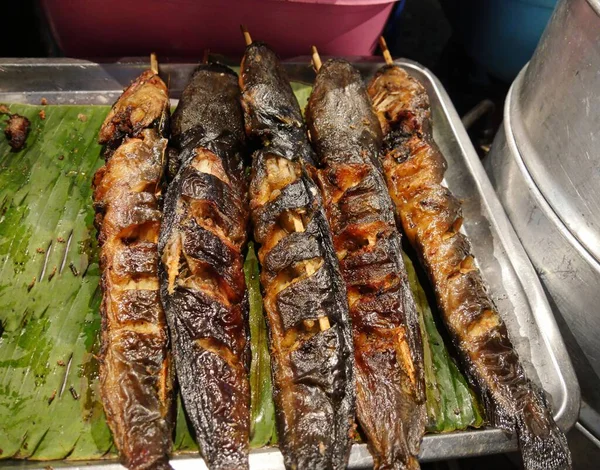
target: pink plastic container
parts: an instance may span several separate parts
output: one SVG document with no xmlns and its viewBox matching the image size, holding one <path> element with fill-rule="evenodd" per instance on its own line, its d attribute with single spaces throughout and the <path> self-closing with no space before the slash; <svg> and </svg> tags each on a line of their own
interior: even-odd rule
<svg viewBox="0 0 600 470">
<path fill-rule="evenodd" d="M 163 56 L 182 57 L 198 60 L 204 49 L 231 56 L 242 56 L 244 45 L 240 31 L 240 24 L 244 24 L 255 39 L 269 42 L 282 57 L 308 55 L 312 44 L 316 44 L 322 55 L 351 56 L 370 55 L 391 11 L 394 2 L 389 0 L 41 0 L 42 5 L 58 44 L 67 57 L 111 57 L 142 56 L 154 51 Z"/>
</svg>

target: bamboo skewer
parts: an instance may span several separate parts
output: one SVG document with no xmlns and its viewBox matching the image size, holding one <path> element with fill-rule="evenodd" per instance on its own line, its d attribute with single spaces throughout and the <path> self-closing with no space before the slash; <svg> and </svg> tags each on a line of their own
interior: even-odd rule
<svg viewBox="0 0 600 470">
<path fill-rule="evenodd" d="M 208 64 L 209 62 L 210 49 L 208 47 L 206 50 L 205 48 L 203 54 L 203 58 L 202 63 L 204 64 Z"/>
<path fill-rule="evenodd" d="M 253 42 L 250 34 L 244 25 L 240 25 L 240 28 L 242 32 L 246 45 L 247 46 L 249 46 Z"/>
<path fill-rule="evenodd" d="M 386 39 L 382 36 L 380 36 L 379 40 L 379 44 L 382 51 L 383 56 L 385 60 L 386 64 L 391 65 L 393 64 L 393 59 L 387 46 Z"/>
<path fill-rule="evenodd" d="M 323 317 L 319 317 L 319 323 L 320 329 L 321 331 L 325 331 L 329 329 L 330 328 L 330 324 L 329 320 L 327 316 L 321 316 Z"/>
<path fill-rule="evenodd" d="M 292 170 L 288 161 L 280 157 L 277 162 L 279 170 L 286 178 L 290 178 L 292 175 Z M 292 212 L 291 211 L 288 215 L 296 232 L 301 232 L 305 230 L 304 224 L 300 216 Z"/>
<path fill-rule="evenodd" d="M 292 221 L 294 226 L 294 230 L 297 232 L 303 232 L 305 229 L 303 222 L 299 216 L 295 214 L 291 214 Z"/>
<path fill-rule="evenodd" d="M 159 72 L 158 67 L 158 63 L 156 53 L 152 52 L 150 55 L 150 67 L 151 71 L 158 75 Z"/>
<path fill-rule="evenodd" d="M 313 45 L 311 48 L 311 53 L 313 66 L 316 72 L 318 72 L 322 66 L 322 62 L 316 46 Z"/>
<path fill-rule="evenodd" d="M 331 326 L 329 320 L 327 316 L 322 316 L 318 318 L 320 330 L 324 331 L 328 330 Z M 316 270 L 316 266 L 312 263 L 308 263 L 306 267 L 306 272 L 308 276 L 312 275 Z M 310 328 L 314 324 L 314 320 L 305 320 L 305 325 Z"/>
<path fill-rule="evenodd" d="M 158 196 L 162 194 L 161 185 L 162 178 L 165 170 L 164 160 L 166 156 L 166 152 L 163 152 L 161 158 L 161 175 L 157 180 L 154 192 Z M 159 73 L 157 56 L 155 52 L 150 53 L 150 69 L 154 74 L 158 75 Z M 169 107 L 169 100 L 167 100 L 165 104 L 166 109 L 164 113 L 162 113 L 158 128 L 163 130 L 164 122 L 168 115 L 169 115 L 168 111 Z M 170 73 L 167 78 L 167 91 L 170 87 Z"/>
</svg>

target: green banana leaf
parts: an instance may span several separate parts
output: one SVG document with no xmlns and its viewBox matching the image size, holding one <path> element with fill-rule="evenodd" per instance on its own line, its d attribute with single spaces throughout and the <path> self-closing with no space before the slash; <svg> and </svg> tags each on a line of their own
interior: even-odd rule
<svg viewBox="0 0 600 470">
<path fill-rule="evenodd" d="M 109 109 L 105 106 L 44 106 L 10 105 L 11 112 L 23 115 L 31 121 L 31 129 L 24 150 L 13 152 L 0 135 L 0 333 L 0 458 L 27 458 L 39 460 L 101 458 L 111 452 L 112 440 L 99 396 L 98 381 L 98 361 L 100 318 L 98 313 L 100 302 L 98 256 L 91 201 L 91 179 L 96 169 L 102 165 L 101 148 L 96 142 L 99 128 Z M 188 430 L 183 413 L 179 413 L 176 429 L 175 450 L 192 450 L 196 448 Z M 43 108 L 45 120 L 38 115 Z"/>
<path fill-rule="evenodd" d="M 250 241 L 244 267 L 250 307 L 249 320 L 250 327 L 252 360 L 250 375 L 251 397 L 251 437 L 250 446 L 254 448 L 264 446 L 270 443 L 276 434 L 274 405 L 272 395 L 271 371 L 270 357 L 268 347 L 267 330 L 263 310 L 259 276 L 259 266 L 255 251 L 253 242 Z"/>
<path fill-rule="evenodd" d="M 413 263 L 407 255 L 403 253 L 404 260 L 410 285 L 418 312 L 423 340 L 428 422 L 427 427 L 427 432 L 447 432 L 466 429 L 468 427 L 480 427 L 483 423 L 483 418 L 478 401 L 465 379 L 450 356 L 435 323 L 426 295 L 418 279 Z"/>
<path fill-rule="evenodd" d="M 291 82 L 292 88 L 297 99 L 303 114 L 304 114 L 305 109 L 312 91 L 312 86 L 298 82 Z"/>
<path fill-rule="evenodd" d="M 91 201 L 91 178 L 102 162 L 101 148 L 96 142 L 97 132 L 109 108 L 104 106 L 46 106 L 10 105 L 10 111 L 30 118 L 32 126 L 24 149 L 14 153 L 0 133 L 0 458 L 61 459 L 92 459 L 115 455 L 99 396 L 98 384 L 99 308 L 100 299 L 98 257 Z M 436 329 L 431 312 L 413 271 L 410 281 L 422 314 L 423 328 L 429 340 L 426 344 L 428 409 L 430 431 L 447 431 L 482 424 L 481 415 L 466 382 L 450 358 Z M 271 390 L 270 361 L 258 279 L 259 267 L 254 248 L 250 246 L 244 267 L 249 291 L 252 362 L 251 373 L 251 447 L 276 443 L 275 421 Z M 196 451 L 197 447 L 189 430 L 179 402 L 174 447 L 177 452 Z M 292 84 L 303 108 L 310 93 L 310 85 Z M 45 120 L 38 115 L 42 109 L 45 113 Z M 0 131 L 4 127 L 0 116 Z"/>
<path fill-rule="evenodd" d="M 100 457 L 111 448 L 111 438 L 98 397 L 97 363 L 100 293 L 98 287 L 99 274 L 91 197 L 91 177 L 101 163 L 100 148 L 96 143 L 98 129 L 107 112 L 108 107 L 44 106 L 45 120 L 38 115 L 42 107 L 11 105 L 11 110 L 27 117 L 31 122 L 31 129 L 24 150 L 13 152 L 0 135 L 0 321 L 3 330 L 0 342 L 0 457 L 47 459 Z"/>
</svg>

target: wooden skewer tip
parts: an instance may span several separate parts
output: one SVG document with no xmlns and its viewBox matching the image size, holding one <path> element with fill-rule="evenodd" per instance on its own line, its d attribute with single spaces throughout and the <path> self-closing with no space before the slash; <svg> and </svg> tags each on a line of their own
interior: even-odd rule
<svg viewBox="0 0 600 470">
<path fill-rule="evenodd" d="M 321 59 L 316 46 L 313 45 L 311 48 L 311 52 L 313 65 L 317 73 L 320 69 L 322 65 Z"/>
<path fill-rule="evenodd" d="M 158 74 L 158 62 L 157 58 L 156 53 L 152 52 L 150 55 L 150 69 L 156 74 Z"/>
<path fill-rule="evenodd" d="M 241 30 L 246 44 L 248 47 L 253 42 L 250 34 L 244 25 L 243 24 L 239 26 Z"/>
<path fill-rule="evenodd" d="M 386 50 L 388 49 L 386 40 L 385 39 L 383 36 L 380 36 L 379 39 L 379 44 L 382 50 Z"/>
<path fill-rule="evenodd" d="M 209 60 L 210 50 L 209 48 L 205 49 L 204 48 L 203 57 L 203 62 L 204 64 L 208 64 Z"/>
<path fill-rule="evenodd" d="M 391 65 L 393 64 L 393 59 L 387 46 L 386 39 L 382 36 L 380 36 L 379 41 L 380 47 L 382 51 L 383 56 L 385 60 L 386 64 Z"/>
<path fill-rule="evenodd" d="M 305 229 L 303 222 L 300 216 L 294 214 L 292 217 L 294 228 L 296 232 L 303 232 Z"/>
</svg>

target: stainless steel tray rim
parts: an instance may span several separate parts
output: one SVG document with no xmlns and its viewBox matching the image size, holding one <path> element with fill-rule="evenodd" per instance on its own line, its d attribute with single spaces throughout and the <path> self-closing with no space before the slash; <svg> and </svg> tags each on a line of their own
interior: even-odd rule
<svg viewBox="0 0 600 470">
<path fill-rule="evenodd" d="M 507 143 L 513 154 L 529 189 L 536 199 L 544 213 L 559 227 L 564 236 L 568 238 L 581 253 L 585 255 L 587 259 L 596 265 L 595 261 L 566 228 L 543 197 L 529 173 L 520 153 L 512 131 L 511 106 L 512 97 L 515 92 L 516 80 L 511 87 L 505 102 L 504 127 Z M 576 402 L 563 401 L 562 406 L 556 411 L 555 419 L 560 426 L 563 416 L 574 414 L 578 416 L 581 392 L 572 365 L 569 369 L 570 377 L 565 377 L 562 382 L 567 392 L 567 387 L 571 387 L 570 394 L 576 398 Z M 532 309 L 533 313 L 540 325 L 551 323 L 552 328 L 542 328 L 542 336 L 546 341 L 548 347 L 553 349 L 558 341 L 561 349 L 567 349 L 561 336 L 558 332 L 558 326 L 553 315 L 549 317 L 539 318 L 537 309 Z M 537 288 L 542 289 L 540 280 L 536 277 Z M 557 361 L 556 355 L 552 355 L 552 360 Z M 511 229 L 516 238 L 516 233 L 511 225 Z M 570 360 L 567 355 L 563 360 L 568 360 L 570 365 Z M 553 339 L 547 337 L 551 331 Z M 544 302 L 548 302 L 544 294 Z M 569 428 L 575 423 L 571 423 Z"/>
<path fill-rule="evenodd" d="M 586 398 L 597 409 L 600 371 L 600 358 L 597 343 L 598 319 L 596 315 L 600 298 L 598 288 L 600 277 L 599 266 L 565 227 L 541 193 L 522 160 L 523 149 L 518 149 L 512 138 L 512 115 L 505 106 L 505 123 L 498 133 L 484 165 L 514 227 L 518 234 L 544 285 L 545 291 L 553 302 L 553 310 L 572 358 L 573 365 L 581 384 L 581 410 L 579 420 L 583 420 Z"/>
<path fill-rule="evenodd" d="M 50 461 L 10 460 L 0 461 L 3 468 L 8 468 L 26 470 L 47 470 L 48 464 L 55 469 L 63 468 L 73 470 L 125 470 L 116 457 L 89 461 L 69 460 Z M 498 429 L 491 428 L 461 432 L 463 440 L 462 447 L 472 448 L 477 447 L 482 448 L 491 444 L 496 445 L 497 453 L 517 450 L 517 442 L 515 436 L 510 436 Z M 250 468 L 264 470 L 280 470 L 284 468 L 283 457 L 278 447 L 265 447 L 252 450 L 249 455 Z M 204 461 L 197 453 L 188 452 L 171 456 L 170 463 L 175 470 L 208 470 Z M 349 457 L 348 468 L 356 470 L 371 469 L 373 465 L 373 461 L 366 444 L 354 444 Z M 444 453 L 443 459 L 452 459 L 466 456 L 459 445 Z M 450 434 L 427 435 L 425 439 L 429 441 L 444 440 L 448 437 L 457 437 Z M 439 456 L 424 455 L 422 451 L 419 456 L 419 461 L 423 463 L 439 460 Z M 441 448 L 446 450 L 447 446 L 443 444 Z"/>
<path fill-rule="evenodd" d="M 490 194 L 485 193 L 487 197 L 482 197 L 482 203 L 488 207 L 490 221 L 502 228 L 497 231 L 505 247 L 509 248 L 506 253 L 511 260 L 514 266 L 524 265 L 523 260 L 528 258 L 495 192 L 464 127 L 455 125 L 460 119 L 453 105 L 447 105 L 452 102 L 440 81 L 427 69 L 423 67 L 418 70 L 423 70 L 434 86 L 438 94 L 443 97 L 442 104 L 443 109 L 450 118 L 450 124 L 458 138 L 458 143 L 466 156 L 471 172 L 476 176 L 475 180 L 479 194 L 484 194 L 484 188 L 490 190 Z M 554 417 L 558 425 L 564 429 L 569 429 L 575 423 L 579 408 L 580 392 L 578 383 L 568 356 L 566 352 L 566 348 L 553 315 L 541 315 L 539 309 L 540 304 L 544 305 L 547 311 L 551 310 L 539 279 L 535 273 L 533 266 L 527 260 L 527 266 L 515 270 L 524 290 L 534 297 L 537 302 L 530 302 L 531 311 L 541 327 L 541 335 L 549 349 L 554 351 L 552 358 L 556 368 L 560 369 L 557 355 L 564 356 L 560 359 L 569 361 L 569 366 L 570 377 L 565 377 L 561 382 L 566 398 L 569 394 L 575 398 L 574 402 L 564 399 L 559 408 L 554 410 Z M 412 61 L 397 60 L 396 63 L 404 67 L 413 65 Z M 504 107 L 509 108 L 511 102 L 510 97 L 513 91 L 513 85 L 510 89 Z M 518 251 L 519 257 L 514 255 Z"/>
</svg>

